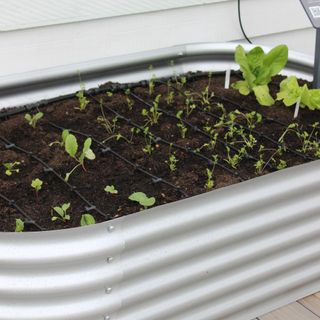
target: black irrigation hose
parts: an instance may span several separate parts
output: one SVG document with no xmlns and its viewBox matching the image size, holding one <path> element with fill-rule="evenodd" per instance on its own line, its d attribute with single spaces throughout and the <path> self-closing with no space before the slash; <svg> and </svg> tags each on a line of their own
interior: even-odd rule
<svg viewBox="0 0 320 320">
<path fill-rule="evenodd" d="M 248 43 L 252 44 L 252 42 L 247 35 L 245 31 L 242 23 L 241 10 L 241 5 L 240 0 L 238 0 L 238 17 L 241 30 L 245 38 L 248 42 Z"/>
<path fill-rule="evenodd" d="M 44 167 L 44 171 L 47 173 L 51 173 L 53 174 L 62 182 L 68 187 L 70 191 L 77 195 L 86 205 L 85 210 L 87 211 L 85 212 L 90 212 L 94 211 L 101 215 L 102 216 L 107 220 L 108 220 L 112 217 L 108 214 L 104 213 L 89 201 L 78 191 L 76 186 L 72 185 L 68 182 L 56 171 L 51 167 L 44 161 L 35 155 L 30 151 L 28 151 L 18 146 L 7 139 L 1 136 L 0 135 L 0 139 L 4 142 L 6 150 L 7 149 L 13 149 L 19 152 L 23 153 L 27 155 L 31 158 L 39 163 Z"/>
<path fill-rule="evenodd" d="M 184 147 L 166 140 L 161 137 L 152 134 L 152 136 L 150 136 L 154 143 L 161 143 L 175 148 L 181 150 L 185 152 L 193 155 L 204 160 L 210 165 L 214 165 L 214 161 L 207 157 L 189 148 Z M 131 119 L 127 118 L 120 114 L 119 113 L 102 102 L 103 107 L 114 114 L 119 120 L 123 120 L 124 121 L 130 125 L 142 131 L 144 130 L 144 127 L 136 123 Z M 239 181 L 244 181 L 245 179 L 239 175 L 239 173 L 230 169 L 219 162 L 215 164 L 222 169 L 233 175 L 239 179 Z M 98 100 L 93 96 L 89 94 L 88 96 L 92 99 L 97 103 L 100 104 L 101 102 Z"/>
<path fill-rule="evenodd" d="M 24 223 L 28 225 L 32 225 L 36 227 L 39 231 L 44 231 L 44 229 L 27 214 L 16 202 L 17 201 L 8 198 L 4 195 L 0 193 L 0 198 L 6 202 L 8 206 L 13 208 L 17 210 L 24 218 L 25 219 Z"/>
<path fill-rule="evenodd" d="M 111 154 L 133 167 L 136 170 L 151 178 L 152 182 L 156 184 L 158 183 L 162 183 L 168 186 L 181 193 L 184 197 L 188 197 L 188 194 L 181 189 L 181 188 L 176 186 L 168 181 L 162 178 L 157 176 L 150 173 L 145 169 L 141 166 L 134 163 L 129 160 L 115 151 L 109 146 L 93 137 L 89 134 L 83 133 L 83 132 L 71 129 L 64 128 L 54 123 L 50 122 L 48 122 L 51 126 L 61 131 L 65 130 L 66 129 L 70 132 L 84 137 L 87 138 L 91 138 L 94 143 L 99 146 L 99 148 L 102 154 L 110 153 Z"/>
<path fill-rule="evenodd" d="M 176 115 L 161 108 L 158 108 L 158 110 L 167 116 L 173 118 L 179 122 L 181 121 L 181 122 L 189 127 L 194 131 L 199 133 L 204 136 L 210 139 L 212 138 L 210 135 L 201 129 L 199 127 L 195 126 L 188 121 L 187 120 L 178 118 Z M 238 153 L 241 151 L 237 148 L 221 139 L 218 138 L 217 141 L 222 144 L 226 147 L 228 147 L 232 150 Z M 148 103 L 134 93 L 130 93 L 131 96 L 142 103 L 150 108 L 153 106 Z M 258 161 L 258 159 L 250 154 L 246 154 L 246 158 L 247 160 Z"/>
<path fill-rule="evenodd" d="M 277 141 L 264 134 L 263 134 L 258 131 L 254 129 L 250 129 L 246 126 L 238 124 L 240 123 L 235 122 L 235 125 L 240 126 L 242 126 L 246 131 L 254 133 L 260 137 L 261 137 L 278 146 L 279 144 Z M 286 148 L 289 152 L 303 158 L 305 160 L 316 160 L 315 158 L 307 155 L 305 155 L 295 150 L 290 148 Z M 203 113 L 212 117 L 219 120 L 219 116 L 208 111 L 197 108 L 196 107 L 197 112 Z M 233 104 L 241 109 L 245 111 L 250 112 L 255 111 L 253 110 L 248 108 L 244 109 L 241 105 L 236 103 L 231 100 L 229 100 L 226 102 Z M 275 120 L 271 118 L 269 118 L 261 114 L 263 122 L 275 122 Z M 177 86 L 172 86 L 173 89 L 179 93 L 186 97 L 185 93 L 181 90 L 176 87 Z M 277 123 L 280 124 L 285 128 L 288 126 L 283 123 L 279 122 Z M 166 83 L 160 80 L 161 81 L 157 81 L 158 83 L 163 84 L 165 85 Z M 274 169 L 274 167 L 269 164 L 268 166 Z"/>
</svg>

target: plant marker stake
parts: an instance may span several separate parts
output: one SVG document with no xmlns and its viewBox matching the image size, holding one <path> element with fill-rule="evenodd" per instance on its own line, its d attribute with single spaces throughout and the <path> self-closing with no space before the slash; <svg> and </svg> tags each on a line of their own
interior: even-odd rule
<svg viewBox="0 0 320 320">
<path fill-rule="evenodd" d="M 306 12 L 313 26 L 316 30 L 316 35 L 315 56 L 314 69 L 313 88 L 315 89 L 320 88 L 320 1 L 318 0 L 300 0 L 300 1 Z"/>
<path fill-rule="evenodd" d="M 300 96 L 297 102 L 295 107 L 294 118 L 295 119 L 297 118 L 299 113 L 301 100 L 301 98 Z"/>
<path fill-rule="evenodd" d="M 225 89 L 229 89 L 230 87 L 230 83 L 231 69 L 227 69 L 226 71 L 225 80 Z"/>
</svg>

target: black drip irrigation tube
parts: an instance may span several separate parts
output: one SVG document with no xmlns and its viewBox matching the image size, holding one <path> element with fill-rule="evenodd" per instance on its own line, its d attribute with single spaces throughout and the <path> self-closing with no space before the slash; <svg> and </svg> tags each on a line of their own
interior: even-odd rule
<svg viewBox="0 0 320 320">
<path fill-rule="evenodd" d="M 108 214 L 104 213 L 88 200 L 78 191 L 77 187 L 73 185 L 68 182 L 56 171 L 48 164 L 30 151 L 28 151 L 22 148 L 5 138 L 0 135 L 0 139 L 4 144 L 5 148 L 8 150 L 13 149 L 18 152 L 23 153 L 42 165 L 45 173 L 51 173 L 55 176 L 73 193 L 85 203 L 85 212 L 90 212 L 94 211 L 103 217 L 108 220 L 112 217 Z M 39 228 L 39 226 L 28 216 L 29 222 Z M 24 212 L 19 206 L 19 212 Z M 26 212 L 22 215 L 27 216 Z M 41 227 L 40 230 L 44 230 Z M 13 204 L 15 204 L 14 200 Z"/>
<path fill-rule="evenodd" d="M 83 132 L 71 129 L 64 128 L 54 123 L 50 122 L 48 122 L 51 126 L 61 131 L 66 130 L 77 135 L 83 136 L 83 137 L 87 138 L 91 138 L 94 143 L 99 146 L 99 151 L 104 155 L 108 153 L 113 155 L 119 159 L 133 167 L 134 170 L 136 170 L 149 177 L 154 184 L 161 183 L 162 183 L 174 189 L 180 193 L 185 197 L 188 197 L 188 194 L 184 192 L 181 188 L 176 186 L 164 179 L 150 173 L 144 168 L 141 166 L 134 163 L 117 152 L 115 151 L 109 146 L 93 137 L 89 134 L 83 133 Z"/>
<path fill-rule="evenodd" d="M 216 163 L 212 160 L 204 155 L 195 151 L 191 148 L 188 148 L 175 143 L 173 143 L 167 140 L 153 134 L 152 133 L 149 137 L 153 140 L 154 143 L 160 143 L 174 148 L 185 152 L 186 153 L 190 154 L 203 160 L 209 165 L 216 165 L 222 169 L 233 175 L 241 182 L 245 180 L 237 171 L 229 169 L 228 167 L 218 162 Z M 102 102 L 102 106 L 106 109 L 113 113 L 119 120 L 123 120 L 124 121 L 128 124 L 142 131 L 144 130 L 143 126 L 140 125 L 136 123 L 129 118 L 127 118 L 122 115 Z M 101 103 L 95 97 L 90 94 L 88 96 L 92 99 L 97 103 Z"/>
<path fill-rule="evenodd" d="M 213 96 L 212 99 L 218 101 L 222 103 L 229 103 L 243 111 L 250 112 L 254 111 L 249 107 L 235 102 L 222 96 L 216 97 L 218 96 Z M 266 135 L 261 133 L 254 129 L 251 129 L 244 125 L 235 122 L 235 125 L 239 127 L 243 127 L 247 132 L 251 132 L 264 139 L 267 140 L 277 146 L 280 144 L 275 140 Z M 288 126 L 286 124 L 273 118 L 267 117 L 261 114 L 263 123 L 275 123 L 282 126 L 284 129 Z M 316 160 L 315 158 L 301 153 L 295 150 L 286 147 L 287 151 L 304 159 L 305 160 L 312 160 L 312 161 Z M 196 108 L 196 111 L 207 115 L 219 120 L 219 116 L 211 112 L 204 110 L 200 108 Z M 171 86 L 175 91 L 181 94 L 186 98 L 185 92 L 175 86 Z M 268 168 L 275 170 L 275 167 L 268 163 Z M 165 85 L 166 83 L 158 79 L 157 83 Z"/>
</svg>

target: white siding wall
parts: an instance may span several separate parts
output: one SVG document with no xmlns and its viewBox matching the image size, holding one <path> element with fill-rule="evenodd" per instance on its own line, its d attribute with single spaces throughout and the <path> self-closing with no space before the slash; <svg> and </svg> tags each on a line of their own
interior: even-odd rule
<svg viewBox="0 0 320 320">
<path fill-rule="evenodd" d="M 175 0 L 157 1 L 143 0 L 137 1 L 130 0 L 130 8 L 123 4 L 129 0 L 121 0 L 122 10 L 119 6 L 108 11 L 108 4 L 116 2 L 107 0 L 82 1 L 78 2 L 91 4 L 87 14 L 82 7 L 74 12 L 73 16 L 69 0 L 58 1 L 51 0 L 45 3 L 38 0 L 33 2 L 32 8 L 22 7 L 28 4 L 28 0 L 0 0 L 2 16 L 0 27 L 0 37 L 1 48 L 0 53 L 0 76 L 15 73 L 84 61 L 186 43 L 240 41 L 242 37 L 237 18 L 237 5 L 235 0 Z M 312 54 L 314 45 L 314 32 L 298 0 L 242 0 L 243 22 L 248 35 L 253 39 L 254 43 L 273 45 L 280 43 L 287 43 L 292 50 Z M 98 15 L 99 1 L 105 3 Z M 68 7 L 71 11 L 61 10 L 63 4 Z M 27 29 L 18 29 L 25 27 L 36 27 Z M 54 2 L 60 10 L 55 9 Z M 73 23 L 62 24 L 69 21 Z M 38 14 L 43 16 L 37 18 Z"/>
</svg>

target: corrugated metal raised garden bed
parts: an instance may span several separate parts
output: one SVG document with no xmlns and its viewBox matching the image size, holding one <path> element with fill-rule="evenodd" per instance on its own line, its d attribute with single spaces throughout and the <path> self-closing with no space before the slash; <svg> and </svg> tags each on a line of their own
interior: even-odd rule
<svg viewBox="0 0 320 320">
<path fill-rule="evenodd" d="M 289 301 L 319 288 L 320 265 L 319 234 L 319 165 L 316 159 L 320 157 L 319 135 L 319 110 L 300 109 L 298 118 L 293 120 L 293 111 L 266 95 L 264 83 L 253 84 L 255 95 L 244 96 L 233 89 L 225 89 L 225 73 L 206 72 L 151 80 L 121 85 L 108 83 L 95 90 L 80 91 L 74 96 L 63 97 L 28 107 L 27 113 L 24 107 L 2 111 L 0 127 L 0 152 L 3 171 L 0 178 L 1 231 L 25 231 L 20 234 L 1 233 L 0 277 L 3 281 L 0 306 L 0 319 L 136 319 L 140 320 L 173 319 L 247 319 L 257 316 L 284 301 Z M 271 95 L 275 97 L 281 86 L 285 99 L 290 93 L 283 76 L 274 75 L 283 68 L 278 66 L 269 74 L 275 77 L 269 85 Z M 230 82 L 243 86 L 241 73 L 233 71 Z M 48 232 L 25 232 L 62 229 L 95 223 L 90 227 Z M 255 97 L 263 104 L 277 104 L 272 107 L 261 107 Z M 298 95 L 302 105 L 306 105 L 306 99 Z M 314 161 L 292 169 L 284 168 Z M 158 205 L 165 205 L 149 210 L 143 210 Z M 308 100 L 312 109 L 316 102 Z M 309 84 L 301 79 L 300 85 Z"/>
</svg>

